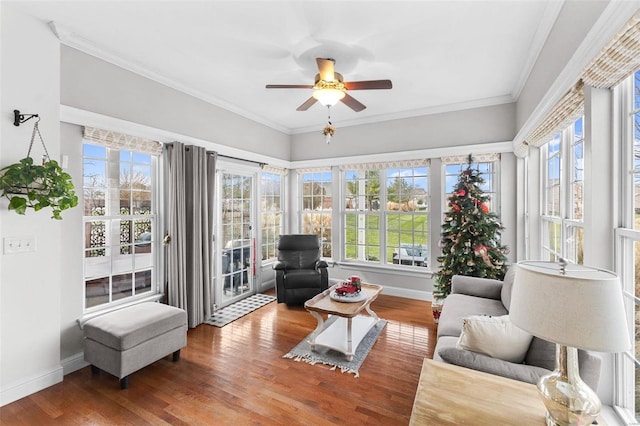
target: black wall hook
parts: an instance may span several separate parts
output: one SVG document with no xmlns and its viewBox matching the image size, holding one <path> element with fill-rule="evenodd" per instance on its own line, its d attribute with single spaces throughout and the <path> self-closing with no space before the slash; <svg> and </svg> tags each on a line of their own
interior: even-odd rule
<svg viewBox="0 0 640 426">
<path fill-rule="evenodd" d="M 16 127 L 32 118 L 36 117 L 40 118 L 38 114 L 20 114 L 20 110 L 14 110 L 14 124 Z"/>
</svg>

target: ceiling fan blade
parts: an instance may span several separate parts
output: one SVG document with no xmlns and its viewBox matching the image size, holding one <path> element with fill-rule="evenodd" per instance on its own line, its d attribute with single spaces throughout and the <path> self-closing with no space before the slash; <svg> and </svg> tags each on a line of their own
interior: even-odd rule
<svg viewBox="0 0 640 426">
<path fill-rule="evenodd" d="M 298 111 L 305 111 L 317 102 L 317 99 L 313 98 L 315 97 L 311 97 L 296 109 Z"/>
<path fill-rule="evenodd" d="M 348 94 L 345 94 L 344 98 L 341 99 L 341 103 L 342 102 L 356 112 L 363 111 L 366 107 L 366 106 Z"/>
<path fill-rule="evenodd" d="M 368 81 L 345 82 L 344 85 L 347 90 L 363 90 L 386 89 L 392 89 L 392 82 L 389 80 L 372 80 Z"/>
<path fill-rule="evenodd" d="M 265 87 L 268 89 L 283 89 L 294 88 L 309 89 L 313 88 L 313 85 L 289 85 L 271 84 L 267 84 Z"/>
<path fill-rule="evenodd" d="M 316 59 L 321 80 L 328 81 L 335 81 L 335 76 L 334 69 L 335 61 L 331 59 L 317 58 Z"/>
</svg>

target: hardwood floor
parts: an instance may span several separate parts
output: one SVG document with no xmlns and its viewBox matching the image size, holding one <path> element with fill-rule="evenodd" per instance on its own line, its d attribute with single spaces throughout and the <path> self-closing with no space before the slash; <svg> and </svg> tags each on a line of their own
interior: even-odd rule
<svg viewBox="0 0 640 426">
<path fill-rule="evenodd" d="M 129 390 L 119 390 L 118 379 L 104 372 L 92 377 L 89 366 L 66 376 L 63 382 L 0 408 L 0 424 L 5 425 L 80 425 L 84 424 L 111 425 L 171 424 L 176 425 L 333 425 L 373 424 L 390 425 L 408 425 L 423 359 L 432 357 L 436 339 L 436 329 L 431 316 L 429 303 L 381 294 L 371 308 L 388 323 L 362 365 L 359 378 L 319 364 L 311 365 L 282 357 L 314 329 L 317 321 L 301 307 L 288 307 L 274 302 L 222 328 L 204 325 L 188 331 L 188 346 L 182 350 L 180 360 L 174 364 L 169 356 L 131 375 Z"/>
</svg>

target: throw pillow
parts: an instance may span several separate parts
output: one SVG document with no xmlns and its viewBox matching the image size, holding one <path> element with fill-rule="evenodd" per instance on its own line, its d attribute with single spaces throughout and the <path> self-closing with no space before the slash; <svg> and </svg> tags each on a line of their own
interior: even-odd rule
<svg viewBox="0 0 640 426">
<path fill-rule="evenodd" d="M 496 358 L 516 363 L 522 363 L 524 359 L 532 339 L 532 335 L 520 329 L 511 322 L 508 315 L 500 316 L 494 316 L 476 315 L 463 318 L 463 324 L 462 331 L 456 346 L 458 348 L 480 353 Z"/>
</svg>

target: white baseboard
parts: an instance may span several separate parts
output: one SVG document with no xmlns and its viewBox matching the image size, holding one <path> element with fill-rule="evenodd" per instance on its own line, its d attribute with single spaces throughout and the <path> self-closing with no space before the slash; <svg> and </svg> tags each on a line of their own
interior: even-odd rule
<svg viewBox="0 0 640 426">
<path fill-rule="evenodd" d="M 404 289 L 396 287 L 387 286 L 383 286 L 382 294 L 413 299 L 427 301 L 432 301 L 432 293 L 427 291 L 408 289 Z"/>
<path fill-rule="evenodd" d="M 64 359 L 61 362 L 63 370 L 63 374 L 66 375 L 81 369 L 89 365 L 91 365 L 84 360 L 84 354 L 85 353 L 81 352 Z"/>
<path fill-rule="evenodd" d="M 0 390 L 0 407 L 10 403 L 61 382 L 63 379 L 63 369 L 61 365 L 40 375 L 34 376 L 24 381 L 7 386 L 3 386 Z"/>
</svg>

